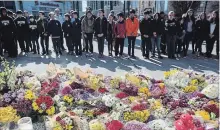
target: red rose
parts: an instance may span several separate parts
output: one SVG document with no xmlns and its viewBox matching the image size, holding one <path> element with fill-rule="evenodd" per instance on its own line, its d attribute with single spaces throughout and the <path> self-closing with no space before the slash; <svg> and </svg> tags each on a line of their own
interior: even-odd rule
<svg viewBox="0 0 220 130">
<path fill-rule="evenodd" d="M 101 93 L 104 93 L 109 91 L 105 88 L 100 88 L 97 90 Z"/>
<path fill-rule="evenodd" d="M 112 121 L 106 124 L 107 130 L 121 130 L 123 127 L 123 125 L 120 121 L 116 120 L 112 120 Z"/>
<path fill-rule="evenodd" d="M 128 97 L 129 95 L 123 92 L 119 92 L 121 93 L 116 94 L 116 97 L 120 99 L 122 99 Z"/>
<path fill-rule="evenodd" d="M 62 120 L 60 116 L 58 116 L 57 118 L 56 116 L 56 121 L 58 121 Z"/>
</svg>

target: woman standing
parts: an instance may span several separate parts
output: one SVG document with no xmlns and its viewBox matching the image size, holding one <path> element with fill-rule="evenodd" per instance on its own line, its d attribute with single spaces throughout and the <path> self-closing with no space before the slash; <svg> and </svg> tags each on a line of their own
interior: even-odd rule
<svg viewBox="0 0 220 130">
<path fill-rule="evenodd" d="M 194 28 L 195 23 L 195 19 L 193 15 L 193 10 L 191 9 L 189 10 L 188 10 L 185 19 L 184 17 L 184 22 L 183 24 L 185 35 L 183 48 L 184 52 L 184 57 L 188 56 L 187 55 L 189 44 L 190 41 L 192 41 Z M 192 48 L 194 54 L 194 43 L 192 43 Z"/>
<path fill-rule="evenodd" d="M 205 13 L 201 13 L 199 17 L 200 17 L 199 20 L 196 21 L 195 29 L 196 33 L 197 40 L 196 45 L 196 55 L 199 57 L 202 52 L 201 50 L 203 41 L 207 41 L 205 42 L 207 43 L 209 32 L 209 23 L 207 19 L 206 20 L 206 15 Z"/>
<path fill-rule="evenodd" d="M 217 57 L 218 59 L 219 55 L 219 16 L 218 18 L 219 13 L 217 11 L 213 11 L 212 14 L 212 15 L 210 19 L 209 32 L 209 38 L 207 48 L 207 57 L 210 58 L 211 58 L 212 55 L 211 55 L 215 41 L 217 41 L 216 51 Z"/>
<path fill-rule="evenodd" d="M 113 47 L 113 43 L 112 45 L 114 38 L 114 32 L 115 22 L 113 21 L 114 17 L 114 15 L 113 14 L 109 14 L 108 18 L 107 27 L 107 34 L 108 48 L 109 56 L 112 56 Z"/>
<path fill-rule="evenodd" d="M 91 52 L 90 56 L 92 56 L 93 52 L 93 44 L 92 44 L 94 29 L 94 24 L 95 20 L 93 16 L 92 18 L 92 14 L 91 11 L 87 11 L 86 16 L 83 18 L 81 26 L 83 37 L 85 38 L 86 48 L 86 53 L 88 53 L 89 46 L 90 48 L 90 54 Z M 87 56 L 89 55 L 87 54 L 86 54 Z"/>
</svg>

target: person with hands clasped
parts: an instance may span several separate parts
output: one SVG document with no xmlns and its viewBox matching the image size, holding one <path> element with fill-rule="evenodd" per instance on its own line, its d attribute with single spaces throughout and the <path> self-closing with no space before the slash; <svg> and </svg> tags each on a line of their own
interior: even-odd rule
<svg viewBox="0 0 220 130">
<path fill-rule="evenodd" d="M 49 37 L 47 29 L 48 27 L 48 22 L 46 18 L 45 17 L 45 13 L 42 11 L 40 11 L 39 14 L 39 21 L 38 19 L 37 24 L 38 32 L 40 36 L 40 41 L 43 53 L 42 51 L 42 55 L 46 55 L 45 54 L 49 55 Z"/>
<path fill-rule="evenodd" d="M 150 16 L 150 12 L 149 11 L 145 11 L 144 13 L 144 17 L 140 22 L 140 30 L 142 42 L 142 55 L 145 59 L 149 59 L 149 51 L 151 47 L 150 48 L 151 42 L 151 36 L 153 35 L 152 28 L 153 22 Z"/>
<path fill-rule="evenodd" d="M 73 27 L 71 22 L 70 15 L 69 14 L 65 14 L 65 20 L 62 25 L 62 29 L 64 33 L 64 35 L 68 49 L 68 53 L 69 55 L 73 55 L 74 53 L 73 52 L 74 46 L 72 40 L 72 35 L 73 37 L 72 32 Z"/>
<path fill-rule="evenodd" d="M 101 58 L 103 57 L 104 47 L 104 41 L 106 37 L 107 33 L 107 20 L 105 16 L 104 18 L 104 11 L 103 9 L 99 9 L 99 16 L 100 17 L 96 18 L 94 26 L 95 30 L 95 34 L 97 38 L 98 42 L 98 46 L 99 56 Z"/>
<path fill-rule="evenodd" d="M 31 39 L 30 37 L 33 47 L 33 51 L 35 55 L 37 53 L 40 54 L 40 50 L 38 40 L 38 36 L 39 34 L 37 28 L 37 22 L 35 20 L 33 15 L 30 15 L 29 18 L 30 18 L 29 27 L 30 35 Z"/>
<path fill-rule="evenodd" d="M 125 36 L 126 32 L 126 28 L 124 19 L 124 15 L 123 13 L 119 13 L 118 16 L 118 20 L 115 25 L 114 32 L 116 37 L 115 50 L 115 57 L 118 57 L 118 53 L 120 56 L 121 57 L 123 53 L 124 43 Z M 119 50 L 119 46 L 120 48 L 120 53 Z"/>
<path fill-rule="evenodd" d="M 135 11 L 133 8 L 130 12 L 130 16 L 126 19 L 126 35 L 128 38 L 128 55 L 132 57 L 133 58 L 135 58 L 134 51 L 136 38 L 138 34 L 139 24 L 139 22 L 137 18 L 135 18 Z M 132 50 L 132 55 L 131 53 Z"/>
<path fill-rule="evenodd" d="M 177 58 L 173 55 L 175 55 L 175 45 L 176 39 L 177 25 L 176 20 L 174 18 L 174 12 L 172 11 L 170 11 L 168 15 L 168 19 L 165 23 L 166 28 L 167 32 L 167 33 L 166 37 L 167 35 L 166 41 L 167 39 L 167 48 L 168 58 L 174 59 Z"/>
</svg>

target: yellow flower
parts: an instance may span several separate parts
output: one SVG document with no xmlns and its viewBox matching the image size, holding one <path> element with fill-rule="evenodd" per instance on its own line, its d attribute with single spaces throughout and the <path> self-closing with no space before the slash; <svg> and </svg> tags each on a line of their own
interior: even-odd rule
<svg viewBox="0 0 220 130">
<path fill-rule="evenodd" d="M 154 100 L 150 103 L 150 107 L 153 111 L 154 110 L 158 109 L 162 107 L 162 105 L 160 101 L 161 100 Z"/>
<path fill-rule="evenodd" d="M 0 110 L 0 122 L 3 123 L 13 122 L 17 122 L 20 118 L 17 114 L 17 112 L 13 107 L 9 106 L 7 107 L 1 107 Z"/>
<path fill-rule="evenodd" d="M 66 94 L 63 98 L 63 100 L 69 103 L 70 105 L 73 101 L 73 98 L 67 95 Z"/>
<path fill-rule="evenodd" d="M 141 86 L 140 83 L 141 83 L 141 79 L 133 75 L 127 74 L 126 75 L 126 79 L 133 84 L 139 87 Z"/>
<path fill-rule="evenodd" d="M 62 126 L 60 125 L 61 124 L 56 121 L 55 123 L 55 127 L 53 127 L 53 130 L 63 130 Z"/>
<path fill-rule="evenodd" d="M 177 72 L 179 71 L 176 69 L 175 69 L 168 71 L 164 72 L 164 77 L 167 78 L 176 73 Z"/>
<path fill-rule="evenodd" d="M 198 84 L 198 80 L 197 79 L 193 79 L 192 81 L 191 79 L 190 85 L 195 86 L 199 85 Z"/>
<path fill-rule="evenodd" d="M 113 78 L 110 82 L 111 87 L 115 88 L 119 87 L 119 84 L 121 80 L 120 78 Z"/>
<path fill-rule="evenodd" d="M 106 130 L 105 125 L 99 121 L 94 121 L 94 122 L 92 121 L 94 120 L 90 121 L 89 125 L 89 129 L 92 130 Z"/>
<path fill-rule="evenodd" d="M 38 111 L 39 113 L 43 113 L 44 111 L 40 109 Z"/>
<path fill-rule="evenodd" d="M 146 87 L 140 87 L 138 90 L 139 93 L 142 93 L 148 96 L 150 96 L 150 93 L 148 88 Z"/>
<path fill-rule="evenodd" d="M 34 102 L 33 101 L 32 106 L 35 111 L 39 109 L 39 108 L 36 102 Z"/>
<path fill-rule="evenodd" d="M 53 115 L 55 112 L 55 107 L 53 105 L 52 107 L 46 110 L 46 113 L 49 115 Z"/>
<path fill-rule="evenodd" d="M 98 90 L 101 86 L 99 77 L 95 76 L 90 76 L 89 79 L 88 84 L 89 82 L 90 88 L 91 88 L 95 90 Z"/>
<path fill-rule="evenodd" d="M 162 90 L 165 86 L 165 84 L 163 83 L 159 83 L 160 90 L 161 88 Z"/>
<path fill-rule="evenodd" d="M 134 101 L 139 99 L 139 97 L 131 96 L 129 96 L 128 100 L 129 98 L 130 102 L 134 102 Z"/>
<path fill-rule="evenodd" d="M 129 112 L 125 112 L 124 115 L 124 120 L 126 121 L 137 120 L 141 122 L 142 122 L 146 121 L 149 117 L 150 116 L 150 112 L 148 110 L 145 110 L 141 111 Z"/>
<path fill-rule="evenodd" d="M 65 130 L 72 130 L 73 126 L 71 125 L 66 125 L 65 128 Z"/>
<path fill-rule="evenodd" d="M 86 110 L 84 113 L 85 115 L 89 117 L 93 117 L 94 113 L 94 112 L 90 110 Z"/>
<path fill-rule="evenodd" d="M 196 110 L 195 115 L 200 116 L 204 119 L 202 120 L 209 121 L 210 119 L 210 115 L 207 111 L 203 110 L 199 110 L 201 111 L 197 111 Z"/>
<path fill-rule="evenodd" d="M 25 99 L 29 100 L 33 100 L 35 98 L 35 94 L 30 90 L 27 90 L 25 94 Z"/>
<path fill-rule="evenodd" d="M 188 93 L 196 91 L 198 89 L 197 86 L 193 86 L 189 85 L 191 86 L 185 86 L 187 87 L 183 88 L 183 92 Z"/>
</svg>

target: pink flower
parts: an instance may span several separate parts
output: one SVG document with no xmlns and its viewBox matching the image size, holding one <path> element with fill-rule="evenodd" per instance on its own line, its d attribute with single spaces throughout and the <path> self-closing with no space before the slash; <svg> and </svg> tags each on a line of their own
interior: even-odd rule
<svg viewBox="0 0 220 130">
<path fill-rule="evenodd" d="M 64 87 L 61 91 L 61 94 L 64 95 L 71 94 L 72 92 L 72 88 L 68 86 Z"/>
<path fill-rule="evenodd" d="M 120 121 L 116 120 L 112 120 L 112 121 L 106 124 L 107 130 L 121 130 L 123 127 L 123 125 Z"/>
</svg>

